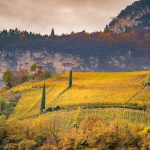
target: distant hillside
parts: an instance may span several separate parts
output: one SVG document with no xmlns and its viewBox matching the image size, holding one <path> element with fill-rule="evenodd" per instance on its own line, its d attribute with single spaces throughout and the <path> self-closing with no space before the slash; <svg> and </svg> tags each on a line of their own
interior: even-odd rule
<svg viewBox="0 0 150 150">
<path fill-rule="evenodd" d="M 150 29 L 150 1 L 148 0 L 141 0 L 139 1 L 135 1 L 132 5 L 128 6 L 127 7 L 127 8 L 121 11 L 119 15 L 110 22 L 108 26 L 106 26 L 105 30 L 113 31 L 114 32 L 118 33 L 123 32 L 130 31 L 134 29 Z"/>
</svg>

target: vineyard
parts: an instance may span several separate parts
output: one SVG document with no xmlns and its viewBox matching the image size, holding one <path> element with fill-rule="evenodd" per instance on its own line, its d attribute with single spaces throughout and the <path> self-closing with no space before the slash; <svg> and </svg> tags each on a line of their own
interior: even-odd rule
<svg viewBox="0 0 150 150">
<path fill-rule="evenodd" d="M 130 102 L 129 99 L 137 90 L 139 90 L 146 79 L 149 75 L 150 72 L 146 71 L 144 72 L 136 72 L 104 73 L 91 73 L 87 72 L 83 73 L 79 73 L 77 72 L 73 73 L 73 87 L 67 90 L 68 84 L 68 79 L 69 75 L 68 73 L 64 73 L 47 80 L 39 82 L 29 82 L 14 88 L 6 92 L 16 93 L 18 92 L 22 95 L 15 109 L 15 111 L 12 117 L 19 118 L 27 118 L 39 114 L 39 111 L 41 100 L 43 83 L 45 82 L 46 86 L 46 108 L 57 106 L 60 106 L 67 109 L 75 109 L 79 107 L 82 108 L 99 108 L 103 107 L 114 108 L 112 107 L 119 108 L 132 108 L 136 109 L 141 108 L 145 109 L 149 105 L 150 101 L 149 87 L 146 88 L 134 98 Z"/>
<path fill-rule="evenodd" d="M 69 78 L 69 73 L 65 73 L 57 75 L 45 81 L 32 82 L 28 82 L 8 90 L 1 92 L 1 95 L 16 95 L 19 99 L 13 112 L 5 123 L 3 116 L 0 119 L 1 129 L 7 130 L 8 134 L 14 141 L 13 146 L 18 147 L 18 145 L 23 143 L 26 147 L 26 149 L 36 149 L 35 146 L 41 147 L 41 145 L 37 145 L 37 137 L 42 138 L 46 137 L 49 141 L 57 147 L 56 149 L 61 149 L 63 148 L 67 150 L 68 144 L 75 149 L 81 149 L 87 147 L 95 148 L 99 147 L 105 149 L 117 142 L 122 145 L 116 145 L 120 150 L 124 142 L 126 142 L 124 147 L 138 147 L 137 143 L 139 143 L 141 147 L 147 148 L 149 145 L 150 107 L 150 100 L 149 86 L 142 88 L 150 73 L 149 71 L 144 71 L 140 72 L 129 72 L 107 73 L 99 72 L 101 73 L 83 72 L 73 72 L 72 81 Z M 46 109 L 59 107 L 61 109 L 53 111 L 48 111 L 40 112 L 43 88 L 44 82 L 46 86 Z M 110 141 L 100 142 L 101 146 L 97 142 L 97 138 L 100 138 L 101 140 L 110 139 Z M 85 139 L 89 145 L 83 143 Z M 43 141 L 47 149 L 48 146 L 44 141 Z M 71 143 L 72 140 L 76 142 Z M 10 147 L 10 142 L 8 140 L 9 145 Z M 138 91 L 138 94 L 134 94 Z"/>
</svg>

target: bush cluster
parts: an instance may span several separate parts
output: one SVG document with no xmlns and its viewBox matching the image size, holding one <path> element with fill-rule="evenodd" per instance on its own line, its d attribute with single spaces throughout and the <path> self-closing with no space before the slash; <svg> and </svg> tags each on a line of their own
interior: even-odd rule
<svg viewBox="0 0 150 150">
<path fill-rule="evenodd" d="M 59 106 L 54 106 L 56 107 L 50 107 L 46 109 L 47 112 L 51 112 L 60 110 L 63 109 Z"/>
<path fill-rule="evenodd" d="M 67 150 L 86 149 L 109 150 L 150 150 L 150 127 L 147 126 L 130 123 L 124 120 L 118 120 L 110 122 L 105 122 L 100 118 L 96 116 L 89 116 L 80 123 L 79 127 L 75 127 L 68 130 L 62 130 L 63 123 L 62 125 L 59 119 L 55 119 L 48 122 L 46 127 L 44 123 L 38 125 L 40 126 L 34 125 L 31 129 L 31 125 L 27 126 L 25 122 L 15 120 L 13 126 L 8 123 L 4 117 L 0 119 L 0 149 L 7 149 L 32 150 L 36 149 L 43 150 L 47 149 L 54 150 L 62 149 Z"/>
<path fill-rule="evenodd" d="M 33 81 L 43 80 L 53 76 L 54 72 L 55 71 L 45 70 L 41 67 L 43 66 L 39 66 L 36 64 L 32 64 L 30 68 L 30 72 L 29 70 L 21 69 L 17 72 L 13 72 L 10 70 L 5 71 L 3 75 L 3 82 L 6 83 L 6 87 L 11 88 L 27 81 L 30 81 L 33 80 L 31 81 L 35 80 Z"/>
</svg>

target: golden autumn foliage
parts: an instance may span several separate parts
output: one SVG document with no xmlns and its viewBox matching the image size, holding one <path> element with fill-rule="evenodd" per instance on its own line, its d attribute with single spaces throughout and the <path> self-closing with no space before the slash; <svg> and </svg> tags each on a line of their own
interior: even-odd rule
<svg viewBox="0 0 150 150">
<path fill-rule="evenodd" d="M 61 74 L 47 80 L 39 82 L 29 82 L 16 87 L 7 92 L 13 93 L 17 92 L 21 93 L 21 97 L 15 111 L 14 117 L 23 117 L 23 118 L 38 114 L 41 100 L 41 95 L 43 83 L 44 81 L 46 84 L 46 108 L 56 106 L 66 107 L 77 106 L 87 106 L 110 105 L 129 105 L 141 107 L 144 107 L 150 103 L 149 100 L 150 96 L 149 92 L 149 87 L 144 90 L 131 101 L 128 101 L 131 96 L 138 90 L 139 90 L 150 72 L 148 71 L 142 72 L 132 72 L 110 73 L 85 73 L 73 73 L 73 87 L 67 90 L 68 84 L 69 74 L 67 73 Z"/>
<path fill-rule="evenodd" d="M 4 149 L 25 149 L 32 150 L 37 149 L 41 150 L 50 149 L 55 150 L 59 149 L 68 150 L 82 149 L 97 150 L 105 150 L 110 149 L 119 150 L 123 149 L 130 150 L 146 150 L 150 148 L 150 114 L 148 109 L 150 102 L 149 100 L 150 96 L 148 87 L 131 100 L 133 101 L 128 101 L 131 96 L 140 88 L 149 75 L 150 71 L 145 71 L 141 72 L 136 72 L 102 73 L 93 73 L 87 72 L 83 73 L 75 72 L 73 74 L 73 87 L 67 90 L 68 85 L 69 73 L 63 73 L 47 80 L 36 82 L 28 82 L 6 91 L 2 91 L 3 95 L 13 93 L 20 93 L 20 98 L 15 109 L 13 114 L 7 120 L 4 116 L 0 118 L 0 129 L 1 147 Z M 43 83 L 44 81 L 46 84 L 46 108 L 50 107 L 59 106 L 63 108 L 62 110 L 39 114 Z M 121 107 L 127 105 L 129 106 L 127 108 Z M 138 108 L 147 108 L 141 110 Z M 100 107 L 105 105 L 108 107 Z"/>
</svg>

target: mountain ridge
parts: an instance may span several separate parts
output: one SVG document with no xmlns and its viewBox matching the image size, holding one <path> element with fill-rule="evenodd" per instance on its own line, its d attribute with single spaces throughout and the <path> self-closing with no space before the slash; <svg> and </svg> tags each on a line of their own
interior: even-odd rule
<svg viewBox="0 0 150 150">
<path fill-rule="evenodd" d="M 127 32 L 136 29 L 150 29 L 150 1 L 148 0 L 142 0 L 138 1 L 135 1 L 132 5 L 128 6 L 123 10 L 119 13 L 119 15 L 112 20 L 109 24 L 109 25 L 106 26 L 105 31 L 109 30 L 117 33 L 123 32 Z"/>
</svg>

